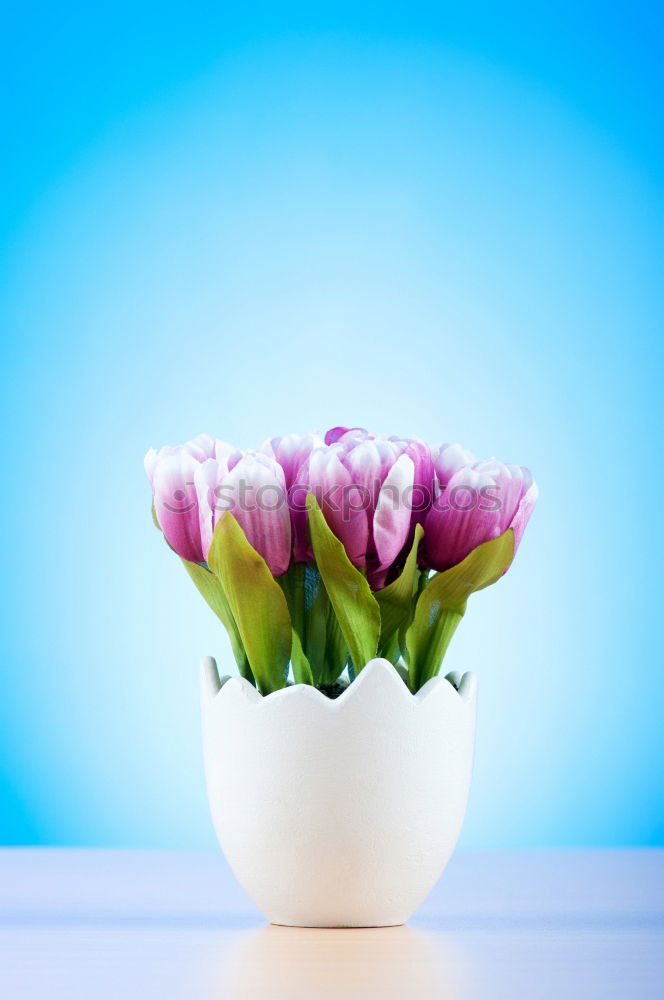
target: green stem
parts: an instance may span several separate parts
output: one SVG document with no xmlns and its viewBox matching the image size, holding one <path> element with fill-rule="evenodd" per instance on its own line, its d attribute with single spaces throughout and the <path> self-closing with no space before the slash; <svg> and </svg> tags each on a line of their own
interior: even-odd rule
<svg viewBox="0 0 664 1000">
<path fill-rule="evenodd" d="M 413 693 L 417 692 L 426 682 L 439 673 L 448 647 L 464 612 L 441 609 L 438 613 L 426 651 L 422 650 L 420 655 L 412 656 L 409 668 L 409 685 Z"/>
</svg>

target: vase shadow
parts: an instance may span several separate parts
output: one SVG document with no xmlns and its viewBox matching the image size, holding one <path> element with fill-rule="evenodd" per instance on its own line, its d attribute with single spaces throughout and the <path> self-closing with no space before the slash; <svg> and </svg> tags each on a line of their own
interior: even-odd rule
<svg viewBox="0 0 664 1000">
<path fill-rule="evenodd" d="M 269 925 L 257 930 L 242 932 L 226 954 L 212 995 L 229 1000 L 313 1000 L 331 1000 L 378 997 L 388 1000 L 415 997 L 419 1000 L 470 1000 L 472 994 L 468 987 L 462 956 L 448 939 L 408 926 L 350 929 L 291 928 Z"/>
</svg>

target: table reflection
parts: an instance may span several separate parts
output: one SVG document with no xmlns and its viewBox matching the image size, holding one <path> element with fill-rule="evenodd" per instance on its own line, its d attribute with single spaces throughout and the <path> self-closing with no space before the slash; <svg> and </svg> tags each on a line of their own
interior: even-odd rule
<svg viewBox="0 0 664 1000">
<path fill-rule="evenodd" d="M 221 964 L 213 995 L 228 1000 L 264 998 L 268 1000 L 351 1000 L 355 997 L 409 998 L 445 1000 L 468 1000 L 470 994 L 464 982 L 463 963 L 457 949 L 444 938 L 406 926 L 388 928 L 340 929 L 289 928 L 271 925 L 263 928 L 246 932 L 237 937 Z"/>
</svg>

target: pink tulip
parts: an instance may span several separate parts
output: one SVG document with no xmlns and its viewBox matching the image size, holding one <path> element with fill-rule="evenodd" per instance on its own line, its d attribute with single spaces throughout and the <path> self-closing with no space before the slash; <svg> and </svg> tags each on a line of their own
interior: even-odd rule
<svg viewBox="0 0 664 1000">
<path fill-rule="evenodd" d="M 452 476 L 460 469 L 475 463 L 476 459 L 472 453 L 458 444 L 449 444 L 445 443 L 432 448 L 432 459 L 436 480 L 435 494 L 438 495 L 439 490 L 447 486 Z"/>
<path fill-rule="evenodd" d="M 422 555 L 425 565 L 435 570 L 442 571 L 459 563 L 477 546 L 504 533 L 510 527 L 514 529 L 516 551 L 538 496 L 538 489 L 528 469 L 501 463 L 494 459 L 483 462 L 475 462 L 472 455 L 457 445 L 442 445 L 432 454 L 436 473 L 436 497 L 425 519 Z"/>
<path fill-rule="evenodd" d="M 335 444 L 342 439 L 351 440 L 363 440 L 367 438 L 374 438 L 376 435 L 360 427 L 348 428 L 344 426 L 340 426 L 329 429 L 326 433 L 323 441 L 327 445 Z"/>
<path fill-rule="evenodd" d="M 269 439 L 262 445 L 261 452 L 276 460 L 283 469 L 287 490 L 297 483 L 298 474 L 314 448 L 322 447 L 324 443 L 319 434 L 313 432 L 305 435 L 291 434 Z"/>
<path fill-rule="evenodd" d="M 165 446 L 158 450 L 150 449 L 144 459 L 145 470 L 151 485 L 153 485 L 155 468 L 158 462 L 165 457 L 185 453 L 197 462 L 202 462 L 209 458 L 215 458 L 228 457 L 234 455 L 239 459 L 240 453 L 229 444 L 205 434 L 199 434 L 189 442 L 178 446 Z"/>
<path fill-rule="evenodd" d="M 226 460 L 237 453 L 231 445 L 202 434 L 185 444 L 175 447 L 167 446 L 156 452 L 153 448 L 146 454 L 144 462 L 146 473 L 152 487 L 156 518 L 169 544 L 181 556 L 189 561 L 202 562 L 204 558 L 199 525 L 198 497 L 195 485 L 195 474 L 201 463 L 226 455 Z"/>
<path fill-rule="evenodd" d="M 293 556 L 294 561 L 299 563 L 311 561 L 313 557 L 310 545 L 307 528 L 306 499 L 308 488 L 306 473 L 309 457 L 313 449 L 325 446 L 322 439 L 316 432 L 303 435 L 291 434 L 270 439 L 263 444 L 261 451 L 278 462 L 283 470 L 291 519 Z"/>
<path fill-rule="evenodd" d="M 413 486 L 427 477 L 427 466 L 431 468 L 431 460 L 425 445 L 419 441 L 378 436 L 359 428 L 348 429 L 339 427 L 329 431 L 326 437 L 327 447 L 316 449 L 311 453 L 306 471 L 310 486 L 317 498 L 327 522 L 344 545 L 349 558 L 357 567 L 365 567 L 370 585 L 376 590 L 384 586 L 390 567 L 408 541 L 416 516 L 413 506 Z"/>
<path fill-rule="evenodd" d="M 216 523 L 224 511 L 231 511 L 245 533 L 249 542 L 263 556 L 274 577 L 283 574 L 289 568 L 291 552 L 291 528 L 284 473 L 281 466 L 272 458 L 262 453 L 247 451 L 236 462 L 234 455 L 229 458 L 210 459 L 198 465 L 194 476 L 199 505 L 199 529 L 203 558 L 207 558 Z"/>
<path fill-rule="evenodd" d="M 380 436 L 361 428 L 352 428 L 336 427 L 326 433 L 324 441 L 328 444 L 335 443 L 348 446 L 368 441 L 386 442 L 395 447 L 398 453 L 408 455 L 414 463 L 414 472 L 412 488 L 409 503 L 412 508 L 412 525 L 422 520 L 432 501 L 434 488 L 434 472 L 431 451 L 426 443 L 416 438 L 401 438 L 397 436 Z"/>
</svg>

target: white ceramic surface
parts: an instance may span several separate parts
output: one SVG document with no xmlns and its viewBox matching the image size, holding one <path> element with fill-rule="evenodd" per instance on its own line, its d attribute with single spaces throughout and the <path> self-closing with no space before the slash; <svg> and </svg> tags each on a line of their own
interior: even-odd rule
<svg viewBox="0 0 664 1000">
<path fill-rule="evenodd" d="M 237 878 L 268 920 L 277 924 L 326 927 L 383 926 L 400 924 L 409 918 L 437 882 L 456 845 L 465 813 L 472 767 L 476 704 L 476 679 L 472 673 L 453 679 L 459 690 L 443 676 L 432 679 L 414 696 L 387 660 L 371 660 L 342 696 L 332 701 L 311 687 L 299 684 L 263 697 L 246 681 L 234 676 L 221 686 L 214 659 L 202 660 L 202 712 L 204 751 L 209 802 L 218 840 Z"/>
</svg>

